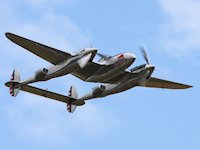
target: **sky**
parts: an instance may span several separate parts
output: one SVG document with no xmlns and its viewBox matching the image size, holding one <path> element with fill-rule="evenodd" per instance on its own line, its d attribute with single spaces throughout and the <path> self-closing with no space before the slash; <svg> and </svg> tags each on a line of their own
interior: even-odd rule
<svg viewBox="0 0 200 150">
<path fill-rule="evenodd" d="M 99 150 L 106 149 L 169 150 L 175 150 L 179 149 L 184 150 L 200 150 L 200 112 L 199 89 L 200 63 L 199 59 L 200 55 L 200 1 L 196 0 L 121 0 L 100 1 L 88 0 L 10 0 L 5 1 L 0 0 L 0 48 L 1 52 L 0 67 L 0 147 L 7 150 L 20 149 L 38 150 L 46 149 L 75 150 L 92 149 Z M 92 46 L 97 47 L 100 52 L 110 55 L 114 55 L 122 52 L 132 52 L 138 57 L 131 67 L 145 63 L 139 51 L 140 45 L 145 45 L 148 51 L 151 63 L 157 67 L 152 76 L 189 84 L 195 87 L 185 90 L 167 90 L 136 87 L 125 92 L 99 99 L 87 101 L 85 105 L 76 109 L 75 113 L 71 114 L 67 113 L 65 104 L 24 92 L 20 92 L 16 98 L 11 97 L 8 90 L 3 84 L 9 80 L 13 69 L 17 68 L 20 72 L 22 81 L 35 73 L 37 69 L 50 65 L 49 63 L 21 48 L 8 40 L 3 33 L 11 32 L 67 52 L 72 52 L 82 48 Z M 63 94 L 67 94 L 70 86 L 75 85 L 80 96 L 89 91 L 97 84 L 84 82 L 70 75 L 65 76 L 45 82 L 37 83 L 33 85 L 44 88 Z"/>
</svg>

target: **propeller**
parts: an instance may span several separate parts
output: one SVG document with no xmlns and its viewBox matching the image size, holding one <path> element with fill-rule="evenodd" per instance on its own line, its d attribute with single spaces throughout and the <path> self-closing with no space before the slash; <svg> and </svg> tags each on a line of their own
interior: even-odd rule
<svg viewBox="0 0 200 150">
<path fill-rule="evenodd" d="M 142 46 L 140 47 L 141 53 L 142 55 L 148 65 L 150 64 L 150 61 L 146 50 L 144 46 Z"/>
<path fill-rule="evenodd" d="M 105 54 L 99 53 L 96 54 L 100 57 L 102 58 L 97 62 L 99 62 L 103 60 L 109 59 L 111 56 Z"/>
<path fill-rule="evenodd" d="M 141 53 L 143 57 L 146 62 L 146 64 L 143 64 L 135 67 L 129 70 L 132 72 L 137 71 L 135 70 L 139 70 L 145 68 L 150 68 L 154 69 L 154 66 L 150 65 L 150 60 L 148 56 L 148 54 L 144 46 L 141 46 L 140 49 Z"/>
<path fill-rule="evenodd" d="M 151 73 L 149 74 L 149 78 L 155 69 L 155 66 L 150 64 L 150 60 L 148 56 L 148 54 L 144 46 L 141 46 L 140 48 L 142 55 L 146 62 L 145 68 L 149 69 Z"/>
</svg>

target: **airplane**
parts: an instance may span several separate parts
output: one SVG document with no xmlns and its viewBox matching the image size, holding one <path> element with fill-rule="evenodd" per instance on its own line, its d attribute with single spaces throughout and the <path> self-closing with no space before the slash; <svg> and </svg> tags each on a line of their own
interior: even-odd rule
<svg viewBox="0 0 200 150">
<path fill-rule="evenodd" d="M 35 75 L 30 78 L 21 82 L 19 72 L 15 69 L 12 74 L 10 81 L 4 84 L 10 89 L 10 95 L 15 97 L 20 90 L 45 97 L 66 103 L 68 112 L 73 113 L 77 106 L 81 106 L 85 104 L 85 101 L 96 98 L 99 98 L 118 93 L 128 90 L 134 87 L 140 86 L 145 87 L 168 89 L 182 89 L 191 88 L 192 86 L 188 85 L 165 80 L 153 77 L 152 76 L 155 66 L 150 64 L 149 58 L 146 51 L 142 46 L 141 50 L 142 54 L 146 62 L 145 64 L 140 65 L 128 70 L 128 67 L 133 64 L 137 57 L 134 54 L 125 52 L 113 56 L 97 53 L 97 48 L 86 48 L 74 54 L 67 53 L 33 41 L 11 33 L 5 33 L 6 37 L 13 42 L 38 56 L 49 62 L 53 64 L 53 66 L 36 71 Z M 92 87 L 92 91 L 78 98 L 78 93 L 75 86 L 71 85 L 68 95 L 64 95 L 50 91 L 42 89 L 29 85 L 30 84 L 35 82 L 44 81 L 57 77 L 62 76 L 67 74 L 71 74 L 82 80 L 88 82 L 101 83 L 93 88 Z M 96 55 L 100 56 L 102 58 L 97 62 L 92 61 Z"/>
</svg>

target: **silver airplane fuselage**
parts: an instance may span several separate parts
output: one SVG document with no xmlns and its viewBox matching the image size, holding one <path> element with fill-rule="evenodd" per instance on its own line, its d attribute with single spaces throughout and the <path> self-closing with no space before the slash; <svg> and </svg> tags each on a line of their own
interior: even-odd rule
<svg viewBox="0 0 200 150">
<path fill-rule="evenodd" d="M 100 82 L 100 83 L 108 81 L 116 77 L 124 71 L 135 61 L 136 57 L 134 54 L 128 53 L 121 53 L 99 63 L 102 65 L 104 65 L 105 66 L 95 72 L 92 76 L 91 76 L 85 81 L 92 82 Z"/>
</svg>

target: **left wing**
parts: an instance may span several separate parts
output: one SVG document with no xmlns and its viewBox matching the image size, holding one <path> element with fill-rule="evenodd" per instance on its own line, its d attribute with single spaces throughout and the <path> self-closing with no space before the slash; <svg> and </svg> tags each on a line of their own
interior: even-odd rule
<svg viewBox="0 0 200 150">
<path fill-rule="evenodd" d="M 39 43 L 22 37 L 11 33 L 5 33 L 6 37 L 13 42 L 18 45 L 22 47 L 36 55 L 49 62 L 55 65 L 66 60 L 71 57 L 71 54 L 61 51 L 56 49 Z"/>
<path fill-rule="evenodd" d="M 145 84 L 138 85 L 141 86 L 145 87 L 158 88 L 173 89 L 182 89 L 191 88 L 192 86 L 184 84 L 174 82 L 165 80 L 152 77 L 147 81 L 143 83 Z"/>
</svg>

